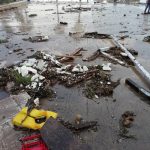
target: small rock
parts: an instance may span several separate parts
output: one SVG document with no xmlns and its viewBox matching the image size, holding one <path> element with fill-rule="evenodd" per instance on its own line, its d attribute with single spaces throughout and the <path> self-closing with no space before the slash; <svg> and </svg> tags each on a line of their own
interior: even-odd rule
<svg viewBox="0 0 150 150">
<path fill-rule="evenodd" d="M 14 52 L 10 51 L 9 50 L 8 54 L 12 54 Z"/>
<path fill-rule="evenodd" d="M 30 14 L 29 17 L 33 17 L 37 16 L 37 14 Z"/>
<path fill-rule="evenodd" d="M 12 89 L 15 85 L 15 83 L 13 82 L 7 82 L 6 89 L 7 91 L 11 91 Z"/>
<path fill-rule="evenodd" d="M 66 22 L 60 22 L 60 24 L 65 25 L 69 24 Z"/>
<path fill-rule="evenodd" d="M 113 99 L 113 102 L 116 102 L 116 99 Z"/>
<path fill-rule="evenodd" d="M 80 124 L 83 119 L 81 115 L 79 114 L 77 114 L 75 118 L 75 122 L 76 124 Z"/>
<path fill-rule="evenodd" d="M 95 98 L 98 99 L 99 98 L 98 95 L 95 95 Z"/>
<path fill-rule="evenodd" d="M 37 108 L 39 105 L 39 98 L 37 98 L 34 100 L 34 104 L 36 105 Z"/>
<path fill-rule="evenodd" d="M 18 52 L 22 50 L 21 48 L 17 48 L 19 49 L 14 49 L 13 52 Z"/>
<path fill-rule="evenodd" d="M 87 66 L 83 66 L 83 70 L 84 72 L 88 71 L 88 67 Z"/>
</svg>

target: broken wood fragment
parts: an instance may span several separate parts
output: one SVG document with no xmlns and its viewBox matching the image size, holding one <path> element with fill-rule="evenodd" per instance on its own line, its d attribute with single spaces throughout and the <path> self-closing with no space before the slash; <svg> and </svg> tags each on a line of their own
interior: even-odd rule
<svg viewBox="0 0 150 150">
<path fill-rule="evenodd" d="M 101 51 L 101 54 L 105 57 L 110 59 L 120 64 L 120 65 L 124 65 L 126 64 L 122 61 L 118 59 L 113 56 L 112 56 L 109 54 L 105 52 Z"/>
<path fill-rule="evenodd" d="M 60 120 L 61 124 L 62 124 L 67 128 L 76 133 L 77 132 L 81 132 L 87 129 L 90 129 L 91 127 L 91 129 L 97 126 L 98 125 L 97 121 L 85 121 L 81 120 L 81 122 L 77 124 L 78 123 L 71 123 L 68 121 Z"/>
<path fill-rule="evenodd" d="M 67 56 L 62 56 L 62 58 L 58 61 L 61 63 L 74 61 L 74 57 L 70 56 L 65 55 Z"/>
<path fill-rule="evenodd" d="M 74 56 L 82 56 L 81 51 L 86 51 L 82 48 L 77 48 L 79 49 L 76 49 L 73 53 L 69 54 L 62 56 L 64 55 L 60 56 L 56 56 L 60 59 L 59 60 L 61 63 L 74 61 Z"/>
<path fill-rule="evenodd" d="M 95 52 L 90 56 L 86 58 L 81 59 L 84 61 L 92 61 L 99 57 L 100 55 L 100 50 L 98 50 Z"/>
<path fill-rule="evenodd" d="M 66 22 L 60 22 L 60 24 L 65 25 L 69 24 Z"/>
<path fill-rule="evenodd" d="M 83 48 L 79 48 L 77 49 L 72 53 L 68 55 L 71 56 L 81 56 L 81 54 L 82 56 L 81 51 L 85 51 Z"/>
</svg>

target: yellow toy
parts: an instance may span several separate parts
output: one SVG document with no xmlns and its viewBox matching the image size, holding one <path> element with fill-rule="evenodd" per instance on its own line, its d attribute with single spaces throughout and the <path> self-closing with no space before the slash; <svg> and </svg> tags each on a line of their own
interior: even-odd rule
<svg viewBox="0 0 150 150">
<path fill-rule="evenodd" d="M 41 129 L 44 124 L 45 124 L 46 120 L 50 118 L 51 117 L 55 119 L 57 118 L 58 114 L 56 113 L 55 112 L 42 110 L 32 109 L 30 113 L 27 116 L 27 112 L 28 108 L 26 107 L 25 107 L 13 118 L 12 122 L 14 126 L 15 125 L 19 127 L 23 127 L 35 130 L 40 129 Z M 45 120 L 41 122 L 39 122 L 35 121 L 41 118 L 45 118 Z"/>
</svg>

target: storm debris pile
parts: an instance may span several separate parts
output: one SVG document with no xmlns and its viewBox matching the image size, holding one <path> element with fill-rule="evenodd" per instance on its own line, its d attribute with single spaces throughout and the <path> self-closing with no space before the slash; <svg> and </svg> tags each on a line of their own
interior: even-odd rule
<svg viewBox="0 0 150 150">
<path fill-rule="evenodd" d="M 111 39 L 111 36 L 108 34 L 101 34 L 97 32 L 88 32 L 84 34 L 83 37 L 84 38 L 89 38 L 102 39 Z"/>
<path fill-rule="evenodd" d="M 99 49 L 92 54 L 91 56 L 85 57 L 82 58 L 83 61 L 92 61 L 96 59 L 101 57 L 105 59 L 103 60 L 107 60 L 111 62 L 111 63 L 123 65 L 124 66 L 133 65 L 132 61 L 129 58 L 127 54 L 123 52 L 120 48 L 116 47 L 109 47 L 111 48 L 107 48 L 107 50 Z M 134 50 L 130 49 L 132 50 L 129 50 L 132 54 L 137 55 L 138 55 L 138 52 Z"/>
<path fill-rule="evenodd" d="M 119 83 L 118 81 L 116 82 L 111 81 L 110 75 L 105 73 L 103 70 L 104 67 L 109 68 L 105 65 L 101 66 L 84 66 L 86 65 L 81 66 L 80 64 L 69 64 L 67 65 L 60 63 L 56 56 L 51 54 L 47 54 L 43 52 L 38 51 L 27 59 L 17 65 L 3 69 L 0 70 L 0 76 L 1 74 L 0 82 L 0 86 L 2 87 L 6 87 L 8 83 L 13 82 L 10 92 L 15 93 L 20 92 L 18 91 L 25 90 L 31 97 L 38 98 L 47 97 L 51 97 L 55 95 L 54 91 L 50 88 L 53 86 L 57 83 L 57 84 L 61 84 L 67 87 L 72 87 L 78 85 L 82 85 L 82 87 L 87 87 L 83 89 L 86 96 L 86 97 L 91 98 L 96 95 L 99 97 L 102 96 L 109 96 L 113 94 L 113 90 Z M 76 50 L 75 54 L 79 52 L 80 52 L 80 50 Z"/>
<path fill-rule="evenodd" d="M 14 85 L 11 90 L 12 93 L 23 90 L 27 91 L 31 96 L 38 96 L 39 98 L 49 96 L 51 97 L 52 96 L 54 92 L 51 89 L 49 85 L 49 83 L 45 77 L 41 75 L 47 68 L 47 66 L 51 64 L 51 66 L 54 65 L 56 66 L 61 64 L 55 59 L 55 56 L 46 54 L 42 52 L 36 52 L 38 53 L 34 55 L 39 59 L 31 58 L 30 58 L 19 64 L 5 69 L 1 69 L 0 72 L 1 77 L 0 79 L 0 83 L 1 87 L 2 87 L 6 86 L 8 82 L 14 82 Z M 40 59 L 41 58 L 43 59 Z"/>
<path fill-rule="evenodd" d="M 122 137 L 127 138 L 131 138 L 135 139 L 135 135 L 133 135 L 129 134 L 129 132 L 128 127 L 129 129 L 132 125 L 134 121 L 134 119 L 136 115 L 135 116 L 134 112 L 130 111 L 127 111 L 123 113 L 120 119 L 120 134 L 118 134 Z"/>
<path fill-rule="evenodd" d="M 118 60 L 120 60 L 122 63 L 123 61 L 122 65 L 126 64 L 127 65 L 133 65 L 131 66 L 135 65 L 133 63 L 127 55 L 127 54 L 123 52 L 120 48 L 116 47 L 113 47 L 111 48 L 105 52 L 109 54 Z M 116 61 L 111 59 L 112 64 L 113 63 L 116 64 L 117 62 Z M 106 59 L 110 60 L 107 56 L 107 58 L 105 56 L 105 60 Z M 103 57 L 104 57 L 104 55 L 100 55 Z"/>
<path fill-rule="evenodd" d="M 112 96 L 113 92 L 113 89 L 119 85 L 119 80 L 116 82 L 111 81 L 111 75 L 109 74 L 104 73 L 102 70 L 100 70 L 94 73 L 90 81 L 86 82 L 84 92 L 85 96 L 90 99 L 102 97 L 100 96 Z"/>
<path fill-rule="evenodd" d="M 80 122 L 79 123 L 73 122 L 72 123 L 68 121 L 65 121 L 61 119 L 60 121 L 62 125 L 63 124 L 66 128 L 70 129 L 73 133 L 78 133 L 83 131 L 88 130 L 90 129 L 96 131 L 94 130 L 98 130 L 97 129 L 98 124 L 97 121 L 85 121 L 83 120 Z"/>
</svg>

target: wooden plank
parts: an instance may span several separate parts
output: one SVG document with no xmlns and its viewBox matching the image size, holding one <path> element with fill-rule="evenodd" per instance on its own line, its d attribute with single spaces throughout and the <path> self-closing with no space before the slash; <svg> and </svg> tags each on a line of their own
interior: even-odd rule
<svg viewBox="0 0 150 150">
<path fill-rule="evenodd" d="M 126 64 L 122 61 L 121 61 L 113 56 L 112 56 L 109 54 L 105 52 L 101 51 L 101 55 L 102 53 L 104 57 L 105 55 L 105 57 L 110 59 L 120 64 L 120 65 L 124 65 Z"/>
</svg>

